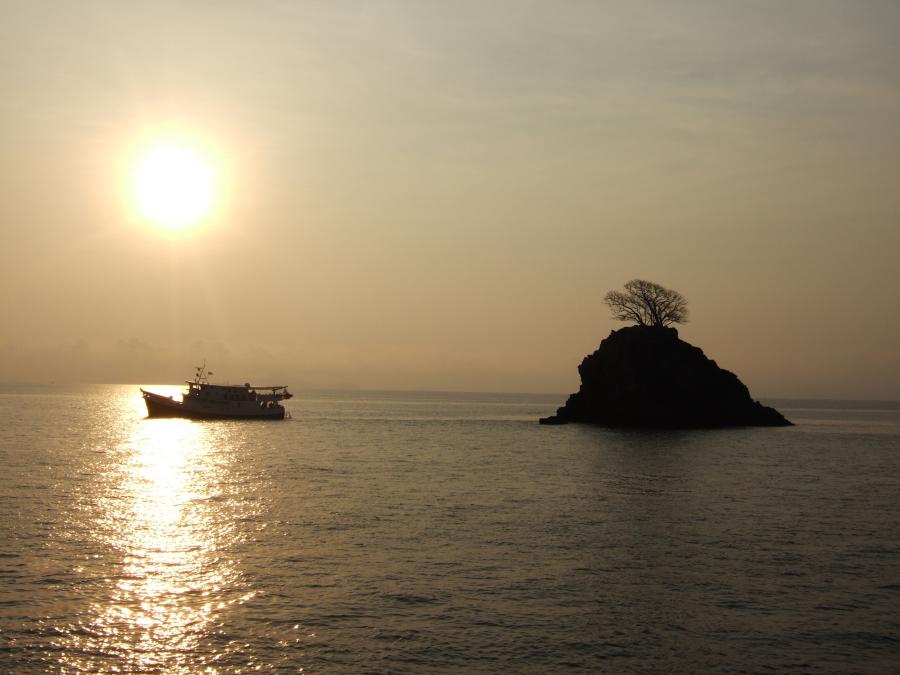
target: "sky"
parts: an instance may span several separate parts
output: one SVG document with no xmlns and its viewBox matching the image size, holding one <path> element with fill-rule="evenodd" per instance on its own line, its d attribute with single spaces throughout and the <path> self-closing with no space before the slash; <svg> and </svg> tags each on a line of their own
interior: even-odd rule
<svg viewBox="0 0 900 675">
<path fill-rule="evenodd" d="M 578 388 L 577 364 L 615 327 L 602 296 L 635 277 L 676 289 L 688 299 L 690 319 L 679 335 L 743 379 L 755 397 L 900 399 L 900 43 L 900 3 L 864 1 L 465 1 L 58 2 L 1 0 L 0 16 L 0 382 L 181 382 L 205 359 L 218 379 L 322 388 L 569 392 Z M 175 232 L 150 221 L 134 205 L 133 167 L 159 138 L 176 138 L 201 152 L 217 175 L 214 207 L 203 221 Z"/>
</svg>

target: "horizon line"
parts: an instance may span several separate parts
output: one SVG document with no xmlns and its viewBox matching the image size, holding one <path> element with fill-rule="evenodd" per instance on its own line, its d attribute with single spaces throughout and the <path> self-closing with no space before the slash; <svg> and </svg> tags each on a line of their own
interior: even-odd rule
<svg viewBox="0 0 900 675">
<path fill-rule="evenodd" d="M 435 389 L 427 388 L 401 388 L 397 389 L 385 388 L 327 386 L 311 386 L 300 389 L 301 392 L 340 393 L 440 394 L 469 395 L 510 395 L 567 397 L 573 393 L 503 390 Z M 0 387 L 19 386 L 43 387 L 66 386 L 181 386 L 185 383 L 156 382 L 106 382 L 72 381 L 65 380 L 46 382 L 10 382 L 0 381 Z M 803 396 L 755 396 L 751 395 L 751 399 L 759 401 L 788 401 L 792 402 L 813 401 L 820 403 L 886 403 L 900 405 L 900 398 L 859 398 Z M 244 384 L 242 383 L 221 383 L 226 386 Z"/>
</svg>

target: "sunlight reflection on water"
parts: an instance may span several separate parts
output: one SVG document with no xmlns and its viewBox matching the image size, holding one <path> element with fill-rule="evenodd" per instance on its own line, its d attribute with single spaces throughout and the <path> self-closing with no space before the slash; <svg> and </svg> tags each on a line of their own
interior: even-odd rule
<svg viewBox="0 0 900 675">
<path fill-rule="evenodd" d="M 89 669 L 83 657 L 93 653 L 114 654 L 124 660 L 124 670 L 154 669 L 164 665 L 167 671 L 193 671 L 197 665 L 192 659 L 200 642 L 214 632 L 214 626 L 223 608 L 254 596 L 252 592 L 226 593 L 229 587 L 240 587 L 240 571 L 235 560 L 224 551 L 234 531 L 216 510 L 225 506 L 219 488 L 229 470 L 227 456 L 217 451 L 213 426 L 177 419 L 137 419 L 115 452 L 113 461 L 100 479 L 94 530 L 104 548 L 117 561 L 118 571 L 107 580 L 103 601 L 90 604 L 90 615 L 67 638 L 61 663 L 68 668 Z"/>
</svg>

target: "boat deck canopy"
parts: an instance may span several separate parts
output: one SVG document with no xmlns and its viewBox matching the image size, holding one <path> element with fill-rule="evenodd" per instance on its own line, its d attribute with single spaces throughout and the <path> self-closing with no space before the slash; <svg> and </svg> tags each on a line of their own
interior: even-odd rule
<svg viewBox="0 0 900 675">
<path fill-rule="evenodd" d="M 191 380 L 187 380 L 184 384 L 223 388 L 241 389 L 260 390 L 271 390 L 286 389 L 289 385 L 264 386 L 244 384 L 217 384 L 202 382 L 198 382 Z"/>
</svg>

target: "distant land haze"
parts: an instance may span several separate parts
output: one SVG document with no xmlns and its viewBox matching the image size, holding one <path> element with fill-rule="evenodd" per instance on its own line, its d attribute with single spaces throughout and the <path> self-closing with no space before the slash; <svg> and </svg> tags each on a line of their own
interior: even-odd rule
<svg viewBox="0 0 900 675">
<path fill-rule="evenodd" d="M 67 4 L 10 1 L 0 8 L 0 131 L 5 145 L 0 161 L 0 382 L 181 382 L 203 358 L 222 379 L 313 387 L 568 392 L 578 387 L 575 365 L 619 324 L 608 318 L 602 295 L 631 277 L 654 279 L 691 300 L 691 320 L 679 333 L 738 375 L 757 397 L 900 399 L 900 226 L 900 44 L 900 4 L 892 2 L 618 3 L 499 2 L 452 5 L 437 2 L 251 3 L 99 2 Z M 178 157 L 136 191 L 134 175 L 152 140 L 177 143 Z"/>
</svg>

